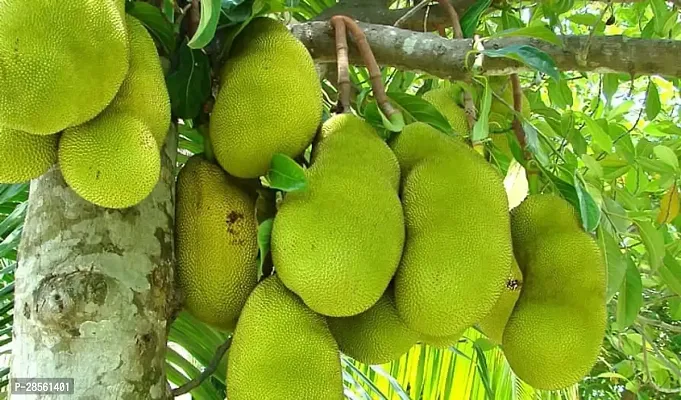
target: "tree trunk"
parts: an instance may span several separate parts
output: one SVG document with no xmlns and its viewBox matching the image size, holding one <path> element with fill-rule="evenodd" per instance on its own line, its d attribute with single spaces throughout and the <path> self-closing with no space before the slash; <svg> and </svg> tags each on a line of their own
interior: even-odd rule
<svg viewBox="0 0 681 400">
<path fill-rule="evenodd" d="M 19 250 L 19 263 L 16 276 L 12 378 L 74 378 L 74 399 L 169 399 L 170 393 L 165 374 L 165 355 L 167 332 L 173 305 L 173 281 L 174 171 L 176 147 L 175 131 L 171 131 L 162 160 L 161 177 L 152 194 L 136 207 L 122 210 L 103 209 L 86 202 L 67 187 L 58 168 L 54 166 L 47 174 L 31 183 L 30 201 Z M 24 399 L 47 399 L 64 397 L 44 394 L 32 396 L 16 396 Z"/>
</svg>

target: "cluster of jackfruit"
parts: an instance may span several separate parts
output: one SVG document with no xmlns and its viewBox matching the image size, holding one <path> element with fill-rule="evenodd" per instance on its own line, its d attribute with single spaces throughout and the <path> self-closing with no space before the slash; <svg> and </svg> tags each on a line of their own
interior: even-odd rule
<svg viewBox="0 0 681 400">
<path fill-rule="evenodd" d="M 38 1 L 4 0 L 0 9 L 0 88 L 0 157 L 3 161 L 0 177 L 2 183 L 25 182 L 40 176 L 57 162 L 67 184 L 84 199 L 99 206 L 110 208 L 126 208 L 137 204 L 149 195 L 159 179 L 161 164 L 160 151 L 170 124 L 170 103 L 161 65 L 153 39 L 142 24 L 133 17 L 125 14 L 121 0 Z"/>
<path fill-rule="evenodd" d="M 604 286 L 600 254 L 588 235 L 580 230 L 569 205 L 556 196 L 532 196 L 511 214 L 499 172 L 463 141 L 444 134 L 425 123 L 412 123 L 387 144 L 361 117 L 341 113 L 321 123 L 322 96 L 312 60 L 306 49 L 277 21 L 260 17 L 249 24 L 236 39 L 221 75 L 221 85 L 210 120 L 207 154 L 192 156 L 179 173 L 177 187 L 177 275 L 187 311 L 208 324 L 234 333 L 228 358 L 227 389 L 229 399 L 342 399 L 343 391 L 340 352 L 370 365 L 394 361 L 419 342 L 446 348 L 456 343 L 467 328 L 475 326 L 508 351 L 512 368 L 529 383 L 543 388 L 560 388 L 577 381 L 592 365 L 603 335 Z M 255 197 L 243 180 L 265 175 L 276 152 L 299 158 L 311 144 L 310 165 L 305 171 L 308 189 L 283 194 L 273 221 L 270 244 L 275 273 L 258 281 L 258 222 Z M 457 89 L 439 89 L 426 95 L 462 136 L 469 133 L 466 115 L 457 100 Z"/>
</svg>

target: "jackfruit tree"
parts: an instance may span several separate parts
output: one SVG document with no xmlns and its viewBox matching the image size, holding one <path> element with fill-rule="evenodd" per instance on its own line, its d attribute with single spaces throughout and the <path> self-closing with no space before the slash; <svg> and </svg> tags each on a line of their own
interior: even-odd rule
<svg viewBox="0 0 681 400">
<path fill-rule="evenodd" d="M 679 399 L 681 392 L 681 5 L 677 0 L 612 1 L 390 0 L 0 0 L 0 352 L 0 396 L 56 398 L 65 390 L 82 399 L 471 399 Z M 19 378 L 31 379 L 35 387 L 17 385 Z"/>
</svg>

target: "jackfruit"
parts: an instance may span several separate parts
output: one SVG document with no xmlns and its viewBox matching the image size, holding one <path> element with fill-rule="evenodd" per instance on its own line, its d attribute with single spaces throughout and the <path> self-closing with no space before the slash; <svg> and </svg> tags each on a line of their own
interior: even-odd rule
<svg viewBox="0 0 681 400">
<path fill-rule="evenodd" d="M 147 124 L 159 148 L 163 146 L 170 123 L 171 115 L 170 102 L 162 68 L 153 39 L 142 24 L 135 18 L 128 15 L 126 21 L 130 45 L 130 65 L 128 73 L 109 109 L 118 112 L 125 112 L 135 116 Z"/>
<path fill-rule="evenodd" d="M 344 399 L 339 350 L 324 318 L 306 307 L 300 299 L 286 288 L 276 276 L 270 276 L 259 283 L 248 298 L 238 321 L 228 357 L 227 380 L 227 395 L 230 400 L 255 400 Z"/>
<path fill-rule="evenodd" d="M 398 195 L 399 167 L 394 155 L 369 124 L 354 115 L 336 115 L 324 123 L 311 167 L 306 171 L 308 189 L 303 192 L 291 192 L 286 195 L 274 220 L 271 242 L 273 260 L 282 281 L 291 290 L 300 296 L 311 309 L 326 316 L 341 317 L 356 315 L 370 308 L 384 293 L 399 263 L 405 235 L 403 213 Z"/>
<path fill-rule="evenodd" d="M 41 136 L 29 134 L 25 132 L 0 127 L 0 160 L 3 160 L 2 168 L 0 168 L 0 183 L 18 183 L 25 182 L 38 177 L 45 173 L 57 160 L 57 153 L 58 135 Z"/>
<path fill-rule="evenodd" d="M 18 0 L 2 0 L 0 4 L 0 102 L 0 125 L 29 133 L 43 135 L 56 133 L 66 128 L 87 122 L 103 111 L 116 94 L 127 72 L 129 59 L 127 35 L 124 22 L 116 4 L 112 1 L 90 0 L 69 1 L 53 0 L 30 1 Z"/>
<path fill-rule="evenodd" d="M 494 307 L 490 313 L 478 323 L 478 327 L 494 344 L 501 344 L 504 330 L 507 322 L 513 310 L 521 291 L 522 285 L 522 274 L 514 258 L 512 264 L 512 268 L 508 278 L 505 282 L 502 292 Z"/>
<path fill-rule="evenodd" d="M 463 335 L 465 328 L 464 330 L 451 335 L 445 336 L 439 336 L 421 335 L 420 342 L 428 345 L 432 347 L 441 348 L 448 348 L 457 344 Z"/>
<path fill-rule="evenodd" d="M 502 348 L 511 367 L 518 377 L 535 388 L 550 390 L 564 388 L 577 382 L 590 371 L 598 356 L 606 328 L 606 269 L 598 246 L 588 233 L 581 230 L 576 213 L 569 203 L 555 195 L 531 195 L 512 211 L 512 230 L 515 255 L 524 278 L 524 283 L 518 300 L 504 331 L 502 343 Z"/>
<path fill-rule="evenodd" d="M 354 316 L 341 318 L 327 318 L 328 325 L 342 352 L 356 360 L 368 364 L 381 364 L 390 362 L 397 359 L 411 348 L 419 340 L 419 333 L 410 329 L 400 320 L 395 307 L 393 290 L 389 287 L 384 294 L 373 306 L 363 313 Z"/>
<path fill-rule="evenodd" d="M 407 126 L 392 143 L 392 147 L 403 168 L 401 196 L 404 210 L 407 237 L 401 262 L 395 277 L 395 296 L 398 312 L 407 325 L 428 336 L 452 336 L 475 324 L 491 311 L 500 294 L 511 267 L 512 257 L 511 237 L 507 198 L 501 178 L 495 169 L 465 144 L 438 131 L 425 123 L 415 123 Z"/>
<path fill-rule="evenodd" d="M 467 115 L 465 109 L 458 104 L 453 96 L 454 93 L 459 93 L 458 91 L 454 91 L 450 88 L 439 88 L 430 91 L 424 94 L 423 98 L 432 104 L 448 121 L 453 130 L 457 135 L 464 136 L 469 136 L 471 131 L 468 122 Z"/>
<path fill-rule="evenodd" d="M 283 24 L 268 18 L 257 18 L 244 29 L 234 42 L 230 56 L 222 72 L 221 89 L 217 97 L 211 117 L 209 135 L 217 161 L 229 174 L 242 178 L 254 178 L 265 174 L 269 168 L 274 153 L 282 153 L 294 158 L 302 153 L 311 142 L 321 121 L 322 109 L 321 86 L 311 57 L 304 45 L 295 38 Z"/>
<path fill-rule="evenodd" d="M 126 208 L 136 205 L 148 196 L 152 191 L 160 177 L 160 155 L 151 133 L 145 124 L 133 116 L 123 113 L 104 112 L 88 123 L 64 130 L 60 139 L 58 153 L 58 162 L 66 182 L 76 193 L 89 202 L 107 208 Z"/>
<path fill-rule="evenodd" d="M 257 283 L 257 223 L 255 219 L 255 200 L 239 187 L 234 179 L 230 177 L 218 166 L 198 156 L 192 156 L 178 174 L 177 187 L 176 235 L 177 277 L 179 286 L 184 293 L 186 309 L 197 318 L 216 327 L 229 330 L 233 329 L 246 299 Z"/>
</svg>

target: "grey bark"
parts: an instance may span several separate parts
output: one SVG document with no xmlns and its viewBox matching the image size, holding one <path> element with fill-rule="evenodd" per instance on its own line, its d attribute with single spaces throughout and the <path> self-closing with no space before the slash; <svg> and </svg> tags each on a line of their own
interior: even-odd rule
<svg viewBox="0 0 681 400">
<path fill-rule="evenodd" d="M 173 284 L 174 169 L 176 149 L 175 135 L 171 132 L 163 154 L 161 178 L 151 195 L 137 206 L 122 210 L 114 210 L 97 207 L 80 198 L 66 185 L 57 166 L 31 184 L 30 201 L 19 250 L 19 263 L 16 276 L 12 378 L 75 378 L 75 395 L 69 398 L 85 400 L 125 399 L 168 399 L 170 395 L 165 372 L 165 350 L 174 297 Z M 65 398 L 56 395 L 15 396 L 22 399 L 40 399 Z"/>
<path fill-rule="evenodd" d="M 516 44 L 528 44 L 541 49 L 553 58 L 559 70 L 575 70 L 601 73 L 618 72 L 642 75 L 657 74 L 672 77 L 681 77 L 681 41 L 628 38 L 621 36 L 593 36 L 589 46 L 589 36 L 562 36 L 563 46 L 559 47 L 537 39 L 513 37 L 490 40 L 484 43 L 485 49 L 497 49 Z M 379 64 L 406 70 L 426 72 L 444 79 L 464 79 L 467 74 L 464 62 L 466 55 L 472 48 L 472 39 L 455 40 L 443 38 L 432 33 L 420 33 L 388 26 L 360 23 Z M 304 43 L 317 63 L 335 63 L 335 47 L 333 30 L 328 22 L 317 21 L 293 25 L 291 29 L 294 35 Z M 484 57 L 481 73 L 487 75 L 507 75 L 514 72 L 524 71 L 528 68 L 511 59 Z M 350 45 L 350 62 L 356 65 L 364 65 L 355 45 Z M 474 64 L 471 56 L 469 65 Z"/>
</svg>

